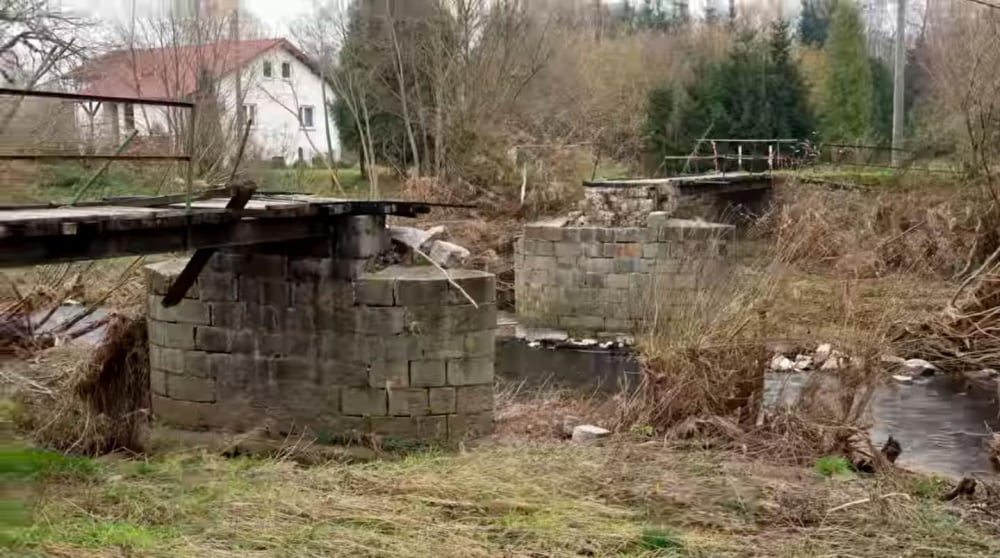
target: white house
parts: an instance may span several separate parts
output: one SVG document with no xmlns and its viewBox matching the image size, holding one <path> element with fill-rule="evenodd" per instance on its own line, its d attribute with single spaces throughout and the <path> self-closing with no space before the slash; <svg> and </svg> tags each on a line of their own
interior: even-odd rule
<svg viewBox="0 0 1000 558">
<path fill-rule="evenodd" d="M 249 147 L 257 156 L 267 159 L 283 158 L 286 163 L 326 155 L 330 149 L 337 161 L 341 153 L 337 131 L 324 106 L 324 87 L 327 102 L 332 102 L 333 96 L 329 86 L 320 76 L 318 66 L 296 47 L 285 39 L 266 39 L 110 52 L 84 65 L 75 74 L 81 93 L 114 97 L 191 100 L 206 83 L 214 86 L 223 113 L 221 125 L 230 148 L 243 133 L 236 129 L 236 107 L 241 106 L 246 119 L 252 119 Z M 102 147 L 118 145 L 133 130 L 139 131 L 134 145 L 149 146 L 150 151 L 181 150 L 186 144 L 181 132 L 186 129 L 188 109 L 155 107 L 136 103 L 96 102 L 81 105 L 77 119 L 81 135 Z M 243 99 L 237 99 L 237 75 Z"/>
</svg>

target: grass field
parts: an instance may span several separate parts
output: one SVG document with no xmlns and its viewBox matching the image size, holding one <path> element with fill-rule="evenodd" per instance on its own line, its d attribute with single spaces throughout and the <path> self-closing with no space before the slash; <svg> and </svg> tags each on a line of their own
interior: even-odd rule
<svg viewBox="0 0 1000 558">
<path fill-rule="evenodd" d="M 10 556 L 400 556 L 404 557 L 539 556 L 657 556 L 661 557 L 768 556 L 998 556 L 1000 539 L 966 509 L 937 501 L 945 485 L 933 479 L 874 479 L 822 466 L 811 468 L 783 467 L 715 451 L 668 449 L 658 443 L 614 442 L 604 447 L 580 446 L 554 441 L 517 444 L 490 443 L 460 452 L 428 451 L 355 464 L 331 463 L 306 468 L 289 459 L 223 458 L 195 451 L 143 459 L 105 458 L 98 460 L 65 457 L 12 446 L 0 453 L 0 479 L 4 480 L 0 544 Z"/>
</svg>

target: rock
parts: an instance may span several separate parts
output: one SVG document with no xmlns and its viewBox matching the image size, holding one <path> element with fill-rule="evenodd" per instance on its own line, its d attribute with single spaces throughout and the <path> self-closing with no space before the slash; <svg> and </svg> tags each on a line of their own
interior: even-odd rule
<svg viewBox="0 0 1000 558">
<path fill-rule="evenodd" d="M 599 341 L 597 339 L 587 338 L 576 340 L 570 340 L 569 343 L 575 346 L 582 347 L 593 347 L 598 345 Z"/>
<path fill-rule="evenodd" d="M 938 372 L 938 368 L 924 359 L 908 359 L 902 363 L 903 373 L 913 376 L 932 376 Z"/>
<path fill-rule="evenodd" d="M 562 420 L 559 426 L 560 435 L 564 438 L 573 438 L 575 429 L 582 423 L 582 419 L 576 416 L 570 415 L 566 415 Z"/>
<path fill-rule="evenodd" d="M 390 239 L 409 248 L 424 251 L 428 250 L 432 242 L 442 237 L 447 232 L 444 226 L 436 226 L 426 231 L 412 227 L 398 226 L 392 226 L 388 228 Z"/>
<path fill-rule="evenodd" d="M 908 384 L 912 383 L 914 379 L 913 376 L 905 375 L 893 375 L 892 377 L 894 381 L 904 384 Z"/>
<path fill-rule="evenodd" d="M 794 369 L 798 371 L 805 371 L 809 370 L 814 366 L 813 357 L 808 355 L 797 355 L 794 364 Z"/>
<path fill-rule="evenodd" d="M 826 359 L 820 368 L 821 371 L 835 371 L 841 369 L 842 365 L 842 358 L 838 356 L 833 356 Z"/>
<path fill-rule="evenodd" d="M 572 440 L 577 443 L 591 443 L 610 436 L 610 432 L 609 430 L 592 425 L 579 425 L 574 427 L 572 433 Z"/>
<path fill-rule="evenodd" d="M 879 360 L 883 363 L 888 364 L 892 364 L 901 365 L 905 363 L 905 359 L 894 355 L 881 355 Z"/>
<path fill-rule="evenodd" d="M 773 357 L 770 364 L 770 369 L 774 371 L 788 372 L 795 369 L 795 363 L 783 355 L 779 354 Z"/>
<path fill-rule="evenodd" d="M 471 255 L 470 251 L 465 248 L 446 241 L 435 240 L 430 243 L 430 248 L 427 254 L 431 260 L 446 269 L 460 268 L 466 265 Z"/>
<path fill-rule="evenodd" d="M 820 366 L 825 363 L 832 353 L 833 352 L 832 345 L 828 343 L 823 343 L 818 346 L 813 356 L 814 363 L 818 366 Z"/>
</svg>

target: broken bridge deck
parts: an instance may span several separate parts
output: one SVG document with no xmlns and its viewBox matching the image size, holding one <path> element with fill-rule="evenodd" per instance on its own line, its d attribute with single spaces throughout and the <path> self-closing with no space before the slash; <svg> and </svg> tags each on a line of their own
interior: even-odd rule
<svg viewBox="0 0 1000 558">
<path fill-rule="evenodd" d="M 279 242 L 328 236 L 334 219 L 354 215 L 390 215 L 413 217 L 427 213 L 437 204 L 396 201 L 367 201 L 297 195 L 256 194 L 241 210 L 225 209 L 229 199 L 225 190 L 219 196 L 191 201 L 188 209 L 183 196 L 119 198 L 102 202 L 69 206 L 42 205 L 0 207 L 0 268 L 137 255 L 190 251 L 201 249 Z"/>
</svg>

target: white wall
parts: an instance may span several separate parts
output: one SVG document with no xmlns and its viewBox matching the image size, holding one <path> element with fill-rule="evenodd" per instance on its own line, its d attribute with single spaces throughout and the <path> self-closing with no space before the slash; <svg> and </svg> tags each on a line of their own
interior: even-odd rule
<svg viewBox="0 0 1000 558">
<path fill-rule="evenodd" d="M 307 66 L 283 49 L 272 49 L 244 67 L 241 77 L 243 86 L 244 104 L 256 106 L 256 115 L 249 139 L 249 152 L 266 160 L 281 156 L 288 165 L 297 161 L 300 148 L 305 162 L 311 162 L 314 155 L 327 153 L 326 131 L 329 125 L 335 160 L 340 160 L 341 148 L 338 134 L 331 117 L 329 123 L 324 117 L 322 82 Z M 140 139 L 151 135 L 164 136 L 159 145 L 164 148 L 171 143 L 166 110 L 179 111 L 179 115 L 186 117 L 187 109 L 173 109 L 136 105 L 134 109 L 136 129 L 140 132 Z M 125 108 L 122 104 L 117 107 L 119 138 L 113 138 L 109 106 L 104 104 L 95 119 L 95 147 L 102 151 L 111 151 L 130 133 L 125 124 Z M 243 133 L 234 131 L 236 99 L 235 74 L 225 77 L 219 85 L 219 98 L 225 113 L 222 124 L 234 149 Z M 306 129 L 299 125 L 298 111 L 301 106 L 313 106 L 313 127 Z M 90 119 L 82 107 L 77 112 L 77 124 L 82 138 L 90 134 Z M 273 73 L 270 79 L 262 77 L 262 69 L 264 60 L 271 60 Z M 287 80 L 281 77 L 281 65 L 286 62 L 291 64 L 291 78 Z M 333 92 L 327 87 L 328 102 L 333 100 Z"/>
<path fill-rule="evenodd" d="M 287 163 L 296 162 L 300 148 L 304 159 L 309 163 L 315 154 L 325 155 L 327 151 L 326 133 L 329 126 L 335 161 L 340 159 L 341 148 L 338 134 L 332 121 L 326 121 L 323 103 L 322 81 L 307 66 L 283 49 L 273 49 L 259 57 L 247 66 L 244 73 L 245 89 L 245 103 L 256 105 L 256 116 L 250 139 L 252 144 L 260 151 L 259 155 L 267 159 L 279 156 L 284 157 Z M 299 107 L 313 106 L 313 128 L 304 128 L 299 125 L 298 115 Z M 286 80 L 281 77 L 281 63 L 291 63 L 291 78 Z M 262 74 L 263 63 L 266 59 L 272 63 L 272 78 L 265 78 Z M 234 87 L 234 81 L 230 78 L 221 89 L 231 91 Z M 327 87 L 328 102 L 333 102 L 332 91 Z"/>
</svg>

